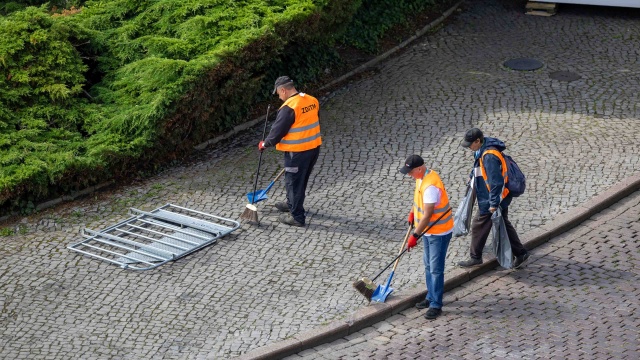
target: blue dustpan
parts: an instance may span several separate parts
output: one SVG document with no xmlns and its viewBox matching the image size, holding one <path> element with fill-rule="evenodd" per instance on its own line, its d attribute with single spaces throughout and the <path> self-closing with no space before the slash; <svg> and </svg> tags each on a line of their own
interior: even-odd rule
<svg viewBox="0 0 640 360">
<path fill-rule="evenodd" d="M 399 262 L 400 258 L 407 250 L 405 247 L 406 244 L 412 229 L 412 225 L 410 225 L 407 231 L 401 246 L 400 250 L 401 250 L 397 257 L 393 260 L 394 265 L 385 285 L 378 285 L 371 298 L 371 301 L 380 302 L 385 302 L 387 297 L 392 293 L 394 289 L 390 287 L 390 285 Z M 381 271 L 374 279 L 381 275 L 391 264 L 389 264 L 386 268 Z"/>
<path fill-rule="evenodd" d="M 394 270 L 392 270 L 388 279 L 385 285 L 378 285 L 372 296 L 371 301 L 379 302 L 383 303 L 385 302 L 387 297 L 392 293 L 394 289 L 390 287 L 390 284 L 394 275 Z"/>
<path fill-rule="evenodd" d="M 267 192 L 271 189 L 274 184 L 284 172 L 285 170 L 284 168 L 265 189 L 261 189 L 254 192 L 251 192 L 246 195 L 248 199 L 251 204 L 259 202 L 268 199 L 267 194 Z"/>
<path fill-rule="evenodd" d="M 273 186 L 274 182 L 271 182 L 267 188 L 263 190 L 262 189 L 255 192 L 251 192 L 247 194 L 247 197 L 250 203 L 255 203 L 268 199 L 267 193 L 270 189 Z"/>
<path fill-rule="evenodd" d="M 389 286 L 392 280 L 401 256 L 409 249 L 404 247 L 406 245 L 413 226 L 413 224 L 411 224 L 408 229 L 402 244 L 400 253 L 398 255 L 394 260 L 394 264 L 393 268 L 385 285 L 378 285 L 371 298 L 371 301 L 381 302 L 385 302 L 387 297 L 395 290 Z M 419 236 L 420 238 L 435 224 L 442 219 L 442 217 L 452 210 L 450 208 L 442 214 L 437 220 L 429 225 Z M 374 279 L 374 280 L 382 274 L 391 264 L 388 264 Z"/>
</svg>

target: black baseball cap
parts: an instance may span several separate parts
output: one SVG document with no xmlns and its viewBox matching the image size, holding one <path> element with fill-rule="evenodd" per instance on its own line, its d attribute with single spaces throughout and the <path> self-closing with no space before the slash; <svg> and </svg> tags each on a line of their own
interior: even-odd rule
<svg viewBox="0 0 640 360">
<path fill-rule="evenodd" d="M 474 142 L 478 139 L 482 139 L 484 137 L 482 132 L 480 129 L 476 128 L 472 128 L 466 132 L 464 137 L 461 143 L 460 142 L 460 146 L 467 148 Z"/>
<path fill-rule="evenodd" d="M 292 84 L 293 84 L 293 80 L 287 76 L 281 76 L 277 78 L 274 85 L 273 94 L 275 95 L 277 91 L 277 88 L 283 85 Z"/>
<path fill-rule="evenodd" d="M 424 165 L 424 160 L 418 155 L 412 155 L 408 157 L 407 157 L 403 166 L 399 168 L 399 171 L 403 174 L 407 174 L 412 170 L 423 165 Z"/>
</svg>

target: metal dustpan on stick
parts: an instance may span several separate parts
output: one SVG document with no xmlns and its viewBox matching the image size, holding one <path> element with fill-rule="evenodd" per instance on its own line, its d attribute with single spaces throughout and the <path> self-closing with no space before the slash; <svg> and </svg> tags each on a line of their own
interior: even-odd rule
<svg viewBox="0 0 640 360">
<path fill-rule="evenodd" d="M 256 191 L 247 193 L 247 197 L 250 203 L 254 204 L 255 203 L 268 199 L 267 193 L 272 187 L 279 178 L 284 174 L 285 170 L 286 169 L 282 169 L 270 184 L 265 189 L 261 189 Z"/>
<path fill-rule="evenodd" d="M 385 284 L 386 285 L 378 285 L 371 298 L 371 301 L 380 302 L 382 303 L 386 301 L 386 299 L 394 290 L 390 285 L 401 256 L 403 254 L 406 252 L 405 246 L 410 235 L 412 230 L 412 226 L 410 226 L 405 236 L 403 241 L 398 255 L 396 259 L 392 270 Z"/>
<path fill-rule="evenodd" d="M 400 252 L 396 259 L 394 266 L 385 285 L 379 285 L 374 292 L 371 298 L 371 301 L 381 302 L 385 302 L 387 297 L 395 290 L 389 286 L 394 275 L 395 270 L 399 262 L 401 255 L 405 253 L 408 249 L 405 248 L 405 244 L 406 244 L 410 235 L 413 226 L 410 226 L 405 237 L 401 247 Z M 431 229 L 432 226 L 440 221 L 445 215 L 451 211 L 450 207 L 449 209 L 442 214 L 436 221 L 432 223 L 418 236 L 420 240 L 424 234 Z"/>
</svg>

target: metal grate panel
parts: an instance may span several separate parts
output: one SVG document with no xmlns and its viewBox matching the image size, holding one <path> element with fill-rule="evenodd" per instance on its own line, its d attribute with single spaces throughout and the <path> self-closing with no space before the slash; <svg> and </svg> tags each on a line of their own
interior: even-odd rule
<svg viewBox="0 0 640 360">
<path fill-rule="evenodd" d="M 148 270 L 159 266 L 169 261 L 178 259 L 215 242 L 221 237 L 239 228 L 240 224 L 236 221 L 171 204 L 166 205 L 149 212 L 131 208 L 129 213 L 133 216 L 117 224 L 100 231 L 84 229 L 82 234 L 86 239 L 80 242 L 70 245 L 69 249 L 91 257 L 106 261 L 131 270 Z"/>
</svg>

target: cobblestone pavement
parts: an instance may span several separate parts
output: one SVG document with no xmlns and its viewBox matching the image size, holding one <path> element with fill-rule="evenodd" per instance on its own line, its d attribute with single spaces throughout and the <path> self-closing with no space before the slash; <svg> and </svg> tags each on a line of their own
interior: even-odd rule
<svg viewBox="0 0 640 360">
<path fill-rule="evenodd" d="M 508 149 L 528 176 L 528 192 L 511 206 L 510 217 L 520 232 L 535 228 L 609 188 L 639 169 L 640 92 L 639 23 L 637 10 L 566 6 L 558 15 L 548 18 L 523 15 L 524 3 L 501 0 L 468 2 L 457 16 L 438 31 L 423 38 L 401 54 L 377 67 L 376 72 L 329 95 L 322 107 L 323 148 L 307 195 L 308 227 L 291 228 L 278 224 L 272 202 L 284 198 L 283 186 L 279 182 L 269 194 L 270 200 L 258 205 L 262 226 L 245 226 L 209 247 L 151 271 L 133 272 L 71 252 L 65 247 L 80 240 L 81 228 L 101 229 L 126 218 L 128 206 L 148 210 L 170 203 L 237 219 L 244 209 L 258 157 L 254 147 L 261 134 L 261 126 L 204 152 L 200 157 L 140 183 L 131 183 L 3 225 L 16 229 L 16 235 L 2 238 L 0 248 L 0 358 L 15 359 L 52 358 L 58 359 L 227 358 L 347 316 L 365 304 L 350 286 L 357 276 L 373 274 L 394 257 L 405 230 L 405 218 L 411 203 L 412 182 L 396 173 L 406 154 L 419 153 L 441 174 L 454 204 L 462 197 L 464 177 L 470 172 L 470 154 L 457 146 L 465 129 L 474 125 L 507 142 Z M 393 282 L 399 294 L 424 288 L 419 251 L 402 259 Z M 520 57 L 534 57 L 546 65 L 535 72 L 516 72 L 503 68 L 502 61 Z M 267 151 L 259 184 L 265 186 L 281 167 L 281 154 Z M 452 242 L 446 269 L 466 255 L 469 238 L 458 238 Z M 578 73 L 582 79 L 571 82 L 551 80 L 549 73 L 563 70 Z"/>
<path fill-rule="evenodd" d="M 593 217 L 579 226 L 534 250 L 528 264 L 519 270 L 492 271 L 446 294 L 443 316 L 433 321 L 424 319 L 424 310 L 409 309 L 373 326 L 334 342 L 304 351 L 287 359 L 504 359 L 637 359 L 640 350 L 640 190 Z"/>
</svg>

